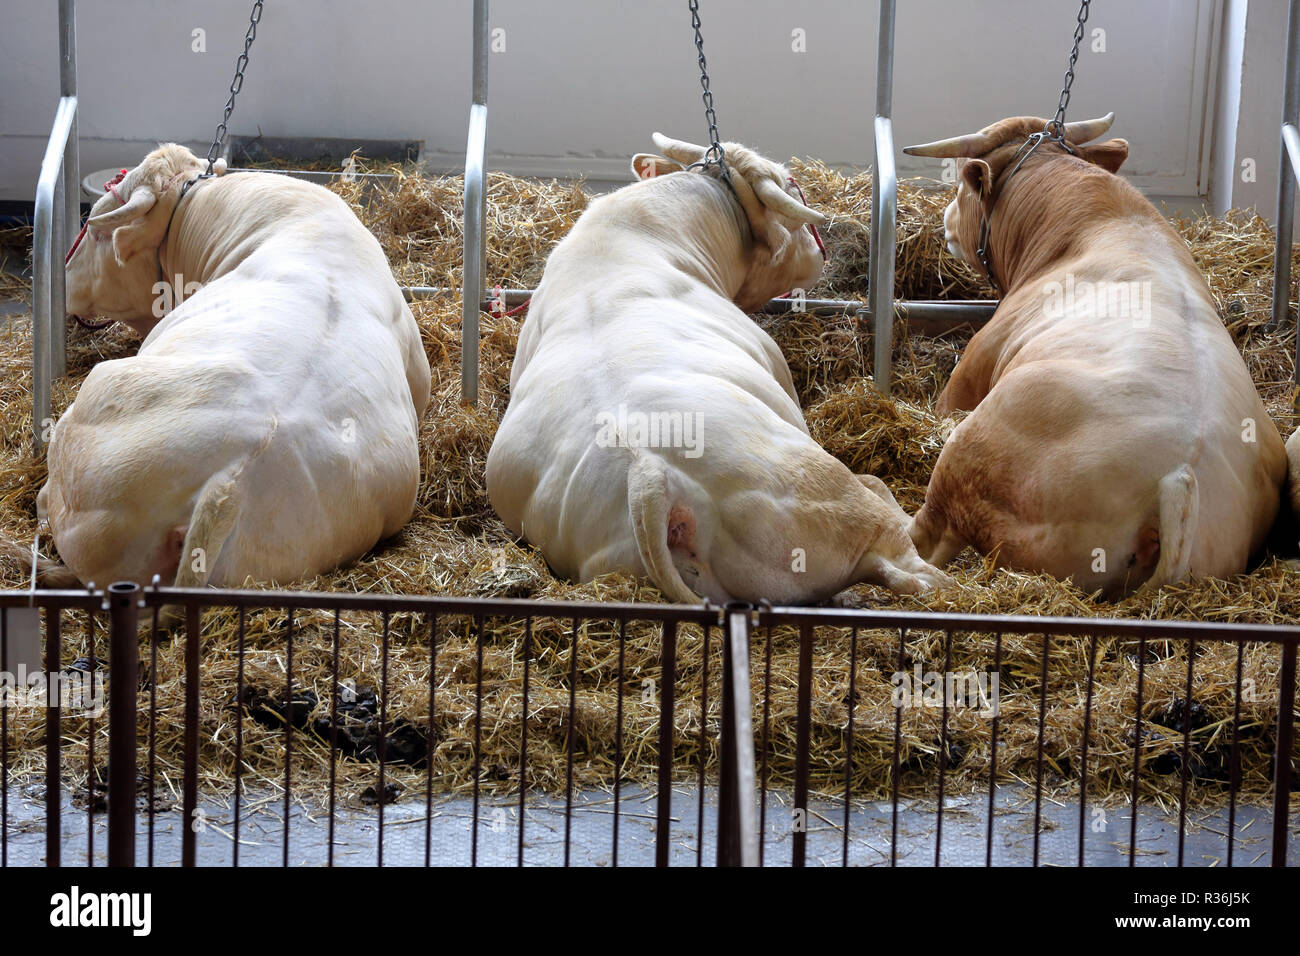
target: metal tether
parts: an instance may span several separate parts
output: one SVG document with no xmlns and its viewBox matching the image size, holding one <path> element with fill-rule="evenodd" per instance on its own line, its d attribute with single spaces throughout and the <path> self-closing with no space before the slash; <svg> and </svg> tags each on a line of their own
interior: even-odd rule
<svg viewBox="0 0 1300 956">
<path fill-rule="evenodd" d="M 706 169 L 710 166 L 717 166 L 722 178 L 734 192 L 725 158 L 725 152 L 720 142 L 709 77 L 703 46 L 698 0 L 688 0 L 693 26 L 701 76 L 702 98 L 709 131 L 710 145 L 705 153 L 704 159 L 687 167 L 689 169 Z"/>
<path fill-rule="evenodd" d="M 261 17 L 264 0 L 255 0 L 250 16 L 250 20 L 244 43 L 243 51 L 237 59 L 236 70 L 229 89 L 230 95 L 224 110 L 223 119 L 216 129 L 213 141 L 207 155 L 207 169 L 199 178 L 205 179 L 213 176 L 213 168 L 227 133 L 227 124 L 233 112 L 236 97 L 241 90 L 251 48 L 256 36 L 256 29 Z"/>
<path fill-rule="evenodd" d="M 1074 33 L 1074 40 L 1055 117 L 1046 123 L 1042 131 L 1031 134 L 1013 157 L 1010 171 L 1002 178 L 1002 188 L 993 196 L 993 188 L 987 207 L 981 206 L 981 223 L 977 257 L 984 268 L 991 287 L 996 291 L 1002 291 L 993 270 L 989 249 L 993 209 L 1009 181 L 1038 146 L 1045 141 L 1055 142 L 1072 155 L 1077 155 L 1075 150 L 1065 139 L 1065 117 L 1071 94 L 1071 89 L 1075 76 L 1074 71 L 1083 37 L 1091 0 L 1082 0 Z"/>
</svg>

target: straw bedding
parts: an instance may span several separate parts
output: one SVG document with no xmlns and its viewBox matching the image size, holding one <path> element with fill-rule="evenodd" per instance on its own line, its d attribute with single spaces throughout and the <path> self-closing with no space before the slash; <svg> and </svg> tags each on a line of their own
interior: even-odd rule
<svg viewBox="0 0 1300 956">
<path fill-rule="evenodd" d="M 415 517 L 404 531 L 352 566 L 296 586 L 322 590 L 632 601 L 660 601 L 658 591 L 629 577 L 613 574 L 582 586 L 555 579 L 534 549 L 512 538 L 490 509 L 483 480 L 484 460 L 505 405 L 510 364 L 523 317 L 483 317 L 479 408 L 459 404 L 459 304 L 450 297 L 413 306 L 434 371 L 434 398 L 421 430 L 422 480 Z M 951 422 L 930 411 L 967 337 L 909 338 L 900 327 L 894 346 L 897 397 L 886 400 L 872 389 L 865 333 L 851 315 L 758 317 L 786 354 L 814 437 L 854 470 L 881 476 L 909 512 L 917 508 Z M 1108 605 L 1046 576 L 993 569 L 969 552 L 956 562 L 953 587 L 911 599 L 864 585 L 845 596 L 850 605 L 963 611 L 1294 623 L 1300 613 L 1300 574 L 1275 558 L 1248 575 L 1165 588 L 1153 596 Z M 284 780 L 283 720 L 294 722 L 293 773 L 300 799 L 317 804 L 328 779 L 332 617 L 300 611 L 294 618 L 293 708 L 284 707 L 287 618 L 281 611 L 247 617 L 243 763 L 246 784 L 272 791 Z M 571 621 L 536 619 L 532 624 L 526 785 L 555 791 L 565 785 L 568 720 L 575 729 L 574 779 L 581 786 L 609 786 L 614 779 L 619 677 L 617 625 L 587 621 L 578 638 L 576 710 L 570 716 Z M 1225 798 L 1237 648 L 1198 645 L 1191 706 L 1185 704 L 1186 647 L 1154 641 L 1145 650 L 1142 794 L 1168 801 L 1180 787 L 1182 720 L 1191 721 L 1193 800 Z M 849 701 L 854 705 L 852 790 L 863 797 L 888 794 L 895 714 L 890 676 L 898 667 L 898 634 L 864 631 L 857 636 L 856 682 L 850 687 L 850 633 L 819 631 L 813 671 L 812 782 L 815 790 L 843 791 Z M 1272 235 L 1261 218 L 1240 213 L 1178 222 L 1282 434 L 1293 428 L 1291 329 L 1269 329 Z M 399 283 L 459 287 L 462 183 L 394 167 L 392 184 L 364 196 L 358 183 L 334 184 L 383 245 Z M 581 186 L 492 175 L 489 196 L 488 275 L 505 287 L 533 287 L 551 250 L 591 199 Z M 424 792 L 431 661 L 429 621 L 396 614 L 389 623 L 387 779 L 407 798 Z M 471 787 L 478 650 L 468 621 L 451 619 L 436 624 L 432 776 L 438 792 Z M 504 792 L 518 789 L 525 636 L 523 623 L 488 621 L 482 648 L 481 784 Z M 3 446 L 0 467 L 0 532 L 29 543 L 35 530 L 34 499 L 45 473 L 28 448 L 30 321 L 22 316 L 0 345 Z M 1094 798 L 1117 800 L 1131 787 L 1138 647 L 1104 639 L 1097 644 L 1087 773 Z M 944 250 L 939 222 L 950 192 L 937 184 L 915 182 L 900 186 L 897 294 L 911 298 L 986 298 L 979 276 Z M 857 299 L 866 293 L 870 176 L 845 177 L 814 162 L 794 162 L 809 202 L 835 217 L 825 235 L 832 259 L 812 296 Z M 340 801 L 356 803 L 375 782 L 378 730 L 368 692 L 380 686 L 384 664 L 378 621 L 345 613 L 340 624 L 340 677 L 361 695 L 339 727 L 348 755 L 338 763 Z M 235 766 L 237 617 L 213 611 L 204 626 L 201 774 L 208 792 L 229 795 Z M 1056 637 L 1049 648 L 1043 781 L 1065 797 L 1077 788 L 1091 641 Z M 703 633 L 688 627 L 680 631 L 675 758 L 680 778 L 715 767 L 722 649 L 713 630 L 705 684 Z M 998 773 L 1002 779 L 1035 779 L 1042 638 L 1006 636 L 1001 649 Z M 624 779 L 652 782 L 656 756 L 659 679 L 659 630 L 630 625 L 622 677 Z M 1248 646 L 1243 661 L 1241 791 L 1258 797 L 1270 788 L 1277 653 Z M 773 784 L 788 785 L 793 773 L 797 637 L 782 629 L 772 634 L 768 768 Z M 180 776 L 183 642 L 164 637 L 157 649 L 159 792 L 176 794 Z M 990 772 L 991 720 L 970 707 L 949 713 L 949 750 L 943 757 L 948 792 L 976 789 Z M 900 726 L 904 793 L 933 793 L 941 758 L 940 710 L 905 708 Z M 56 410 L 63 409 L 94 362 L 132 354 L 136 344 L 123 330 L 71 333 L 68 378 L 56 388 Z M 20 711 L 10 714 L 12 765 L 34 775 L 43 760 L 41 715 Z M 944 635 L 910 633 L 902 670 L 944 670 Z M 955 635 L 950 668 L 984 670 L 994 664 L 992 635 Z M 87 724 L 74 717 L 65 729 L 69 774 L 85 783 Z M 762 701 L 767 635 L 755 633 L 755 700 Z M 25 257 L 29 234 L 0 233 L 0 256 Z M 69 658 L 87 653 L 84 629 L 65 623 Z M 23 586 L 22 569 L 7 567 L 3 585 Z M 707 695 L 706 732 L 701 746 L 701 703 Z M 101 720 L 96 753 L 106 754 Z"/>
</svg>

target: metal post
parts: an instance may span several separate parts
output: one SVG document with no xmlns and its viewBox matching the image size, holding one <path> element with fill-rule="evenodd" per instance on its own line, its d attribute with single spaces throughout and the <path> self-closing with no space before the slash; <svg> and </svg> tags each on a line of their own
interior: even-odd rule
<svg viewBox="0 0 1300 956">
<path fill-rule="evenodd" d="M 186 606 L 186 619 L 184 661 L 185 671 L 184 694 L 184 756 L 182 786 L 182 819 L 184 823 L 182 834 L 182 867 L 196 866 L 196 832 L 200 827 L 198 815 L 199 709 L 200 611 L 199 604 L 191 603 Z M 286 709 L 293 706 L 291 699 L 286 699 Z M 289 824 L 286 816 L 286 829 Z"/>
<path fill-rule="evenodd" d="M 891 358 L 894 310 L 893 292 L 896 231 L 897 180 L 892 133 L 892 94 L 895 0 L 880 0 L 876 84 L 876 113 L 874 123 L 874 148 L 870 242 L 871 279 L 869 289 L 869 307 L 874 323 L 874 352 L 873 375 L 877 390 L 888 397 L 891 390 Z"/>
<path fill-rule="evenodd" d="M 750 606 L 742 604 L 727 606 L 725 620 L 720 780 L 719 785 L 719 826 L 717 864 L 721 866 L 758 866 L 758 842 L 757 795 L 749 662 Z"/>
<path fill-rule="evenodd" d="M 660 685 L 660 716 L 658 732 L 658 756 L 655 866 L 668 867 L 671 829 L 672 777 L 675 730 L 674 725 L 677 621 L 668 619 L 663 626 Z"/>
<path fill-rule="evenodd" d="M 1283 868 L 1286 864 L 1292 773 L 1292 750 L 1294 742 L 1294 713 L 1296 702 L 1296 677 L 1297 643 L 1289 642 L 1282 646 L 1282 657 L 1280 674 L 1275 758 L 1272 851 L 1271 866 Z"/>
<path fill-rule="evenodd" d="M 62 176 L 62 228 L 55 233 L 55 250 L 66 249 L 72 237 L 78 233 L 80 224 L 80 190 L 78 122 L 74 111 L 64 148 Z M 76 0 L 59 0 L 60 30 L 60 97 L 77 97 L 76 37 Z M 53 297 L 53 312 L 52 371 L 55 378 L 63 376 L 66 372 L 66 333 L 64 300 L 65 290 L 63 282 L 59 282 Z M 56 203 L 56 215 L 60 208 Z"/>
<path fill-rule="evenodd" d="M 136 695 L 138 680 L 137 609 L 140 589 L 135 582 L 118 582 L 109 586 L 107 594 L 110 613 L 109 718 L 108 862 L 111 867 L 132 867 L 135 861 L 136 743 Z"/>
<path fill-rule="evenodd" d="M 45 738 L 46 836 L 46 867 L 57 867 L 61 865 L 61 799 L 62 795 L 61 772 L 61 700 L 57 691 L 47 693 Z M 59 674 L 62 668 L 61 609 L 52 605 L 45 610 L 46 632 L 45 670 L 47 675 Z M 89 678 L 92 695 L 88 703 L 93 708 L 96 674 L 90 673 Z"/>
<path fill-rule="evenodd" d="M 1281 132 L 1275 250 L 1272 325 L 1277 329 L 1283 328 L 1289 317 L 1291 278 L 1291 255 L 1293 239 L 1293 216 L 1296 191 L 1296 178 L 1300 176 L 1300 140 L 1297 136 L 1297 126 L 1300 122 L 1300 0 L 1291 0 L 1290 7 Z M 1296 351 L 1300 356 L 1300 334 L 1297 334 Z M 1300 384 L 1300 364 L 1296 370 L 1296 381 Z"/>
<path fill-rule="evenodd" d="M 797 678 L 796 757 L 793 811 L 792 867 L 804 868 L 806 859 L 806 841 L 808 825 L 809 763 L 811 740 L 811 696 L 813 631 L 811 623 L 805 621 L 800 623 L 799 640 L 799 658 Z"/>
<path fill-rule="evenodd" d="M 488 0 L 475 0 L 473 15 L 473 85 L 467 144 L 464 189 L 464 223 L 462 265 L 462 402 L 476 405 L 478 394 L 479 334 L 480 299 L 486 285 L 485 269 L 486 253 L 486 200 L 487 66 L 489 51 Z"/>
</svg>

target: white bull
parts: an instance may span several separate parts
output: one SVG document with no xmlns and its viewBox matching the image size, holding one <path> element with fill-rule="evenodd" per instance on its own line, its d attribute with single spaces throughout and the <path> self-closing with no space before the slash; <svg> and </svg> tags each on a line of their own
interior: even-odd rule
<svg viewBox="0 0 1300 956">
<path fill-rule="evenodd" d="M 734 192 L 718 177 L 681 170 L 703 157 L 703 148 L 655 136 L 655 142 L 670 158 L 640 154 L 632 162 L 640 182 L 594 202 L 550 257 L 523 327 L 512 372 L 510 402 L 488 457 L 486 479 L 491 502 L 507 526 L 536 545 L 557 574 L 582 581 L 612 570 L 648 575 L 671 600 L 816 602 L 862 580 L 912 592 L 943 580 L 943 575 L 919 559 L 905 531 L 906 518 L 878 479 L 856 476 L 811 440 L 787 368 L 776 343 L 745 315 L 779 293 L 813 284 L 824 262 L 811 226 L 824 218 L 788 195 L 785 169 L 736 144 L 724 145 Z"/>
<path fill-rule="evenodd" d="M 136 356 L 99 363 L 56 426 L 48 454 L 49 480 L 37 498 L 63 561 L 80 582 L 149 581 L 155 573 L 177 586 L 233 586 L 250 579 L 282 582 L 311 577 L 353 559 L 402 527 L 412 514 L 419 473 L 417 427 L 430 398 L 430 370 L 415 323 L 378 244 L 341 199 L 321 187 L 279 176 L 242 174 L 198 181 L 180 201 L 181 187 L 205 168 L 188 149 L 170 143 L 153 152 L 94 207 L 84 239 L 67 266 L 67 303 L 70 314 L 111 316 L 146 336 Z M 164 277 L 183 301 L 159 320 L 159 280 Z"/>
</svg>

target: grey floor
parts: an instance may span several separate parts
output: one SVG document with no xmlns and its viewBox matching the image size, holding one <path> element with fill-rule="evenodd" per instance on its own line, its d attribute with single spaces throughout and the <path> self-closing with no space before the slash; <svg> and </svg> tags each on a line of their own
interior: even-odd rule
<svg viewBox="0 0 1300 956">
<path fill-rule="evenodd" d="M 384 865 L 421 865 L 425 860 L 427 831 L 431 862 L 445 866 L 471 863 L 472 798 L 437 798 L 428 816 L 422 798 L 407 798 L 384 808 Z M 575 798 L 568 842 L 571 865 L 613 866 L 613 794 L 586 791 Z M 944 806 L 941 861 L 944 866 L 984 865 L 987 833 L 987 796 L 949 797 Z M 242 801 L 239 865 L 280 865 L 284 858 L 283 795 L 270 793 Z M 993 863 L 1003 865 L 1032 864 L 1034 804 L 1030 787 L 1003 787 L 998 790 L 994 820 Z M 524 865 L 559 865 L 565 861 L 566 832 L 563 799 L 529 794 L 524 815 Z M 9 793 L 8 865 L 42 866 L 45 856 L 45 813 L 39 791 L 14 788 Z M 620 798 L 618 865 L 649 865 L 654 862 L 656 797 L 642 788 L 625 788 Z M 484 798 L 480 803 L 477 852 L 479 865 L 514 865 L 519 857 L 519 799 Z M 892 816 L 890 803 L 854 802 L 849 823 L 849 864 L 888 866 Z M 368 866 L 377 863 L 378 808 L 339 808 L 335 822 L 335 866 Z M 1099 812 L 1089 807 L 1084 860 L 1092 866 L 1127 866 L 1130 818 L 1126 807 Z M 1227 861 L 1227 807 L 1188 812 L 1183 861 L 1187 866 L 1224 866 Z M 1039 840 L 1040 865 L 1075 865 L 1078 858 L 1078 806 L 1044 799 Z M 934 801 L 900 802 L 898 865 L 932 866 L 937 831 Z M 1139 810 L 1136 857 L 1138 866 L 1175 866 L 1178 858 L 1178 816 L 1150 805 Z M 807 865 L 840 865 L 843 850 L 843 801 L 813 800 L 807 822 Z M 290 809 L 288 861 L 295 867 L 327 864 L 328 813 L 296 803 Z M 232 862 L 234 834 L 232 807 L 225 801 L 204 801 L 197 836 L 199 865 L 226 866 Z M 1259 806 L 1237 807 L 1234 866 L 1262 866 L 1270 864 L 1270 809 Z M 699 789 L 674 789 L 671 865 L 696 865 L 698 849 Z M 764 840 L 765 864 L 788 865 L 794 844 L 788 795 L 769 794 Z M 64 796 L 61 857 L 64 865 L 85 866 L 88 852 L 87 814 Z M 180 812 L 171 809 L 155 817 L 153 860 L 159 866 L 178 866 L 182 855 Z M 704 864 L 713 862 L 716 837 L 716 792 L 709 788 L 704 799 Z M 93 866 L 106 864 L 106 817 L 97 812 L 93 827 Z M 1300 818 L 1290 820 L 1288 861 L 1300 864 Z M 148 862 L 148 818 L 141 813 L 136 852 L 141 866 Z"/>
</svg>

